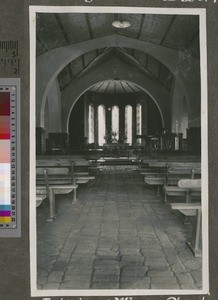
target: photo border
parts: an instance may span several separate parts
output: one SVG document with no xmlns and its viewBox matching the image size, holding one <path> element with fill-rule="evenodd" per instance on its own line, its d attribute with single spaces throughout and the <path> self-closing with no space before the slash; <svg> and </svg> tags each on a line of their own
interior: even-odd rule
<svg viewBox="0 0 218 300">
<path fill-rule="evenodd" d="M 209 243 L 208 232 L 208 96 L 207 73 L 207 54 L 206 21 L 206 8 L 192 8 L 138 7 L 106 6 L 91 6 L 87 7 L 81 6 L 33 6 L 29 5 L 29 12 L 30 40 L 30 145 L 29 149 L 30 153 L 30 163 L 29 167 L 30 175 L 29 181 L 30 185 L 29 204 L 29 224 L 30 228 L 29 232 L 30 244 L 30 266 L 31 296 L 119 296 L 126 294 L 130 296 L 165 295 L 200 295 L 209 293 L 209 251 L 208 247 Z M 36 13 L 107 13 L 156 14 L 195 15 L 199 15 L 200 56 L 201 100 L 201 156 L 202 178 L 202 195 L 201 193 L 202 202 L 202 290 L 163 290 L 151 289 L 147 290 L 139 289 L 93 290 L 95 289 L 81 290 L 41 290 L 37 289 L 37 255 L 36 251 L 37 241 L 36 218 L 36 203 L 35 199 L 36 191 L 35 177 L 36 161 L 36 154 L 35 149 L 36 145 L 35 134 L 35 122 L 36 118 L 35 114 L 36 72 Z"/>
</svg>

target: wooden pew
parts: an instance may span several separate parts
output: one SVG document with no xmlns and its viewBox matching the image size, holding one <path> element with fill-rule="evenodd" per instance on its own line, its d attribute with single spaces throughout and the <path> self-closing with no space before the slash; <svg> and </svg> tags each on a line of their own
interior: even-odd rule
<svg viewBox="0 0 218 300">
<path fill-rule="evenodd" d="M 36 187 L 36 207 L 38 207 L 43 201 L 43 200 L 47 198 L 47 196 L 46 187 Z"/>
<path fill-rule="evenodd" d="M 145 159 L 142 161 L 143 165 L 146 165 L 146 169 L 144 169 L 144 168 L 140 170 L 142 175 L 144 176 L 144 181 L 147 185 L 152 186 L 156 186 L 157 188 L 157 193 L 159 196 L 160 192 L 160 188 L 165 185 L 166 185 L 166 163 L 162 164 L 162 162 L 161 162 L 156 159 Z"/>
<path fill-rule="evenodd" d="M 149 163 L 149 165 L 154 171 L 153 172 L 155 175 L 150 176 L 150 177 L 145 174 L 144 179 L 145 183 L 152 186 L 158 186 L 158 192 L 159 194 L 160 187 L 164 187 L 170 185 L 171 185 L 175 186 L 181 178 L 192 178 L 194 173 L 193 172 L 194 169 L 199 170 L 200 168 L 200 163 L 192 162 L 194 163 L 188 162 L 183 162 L 185 163 L 177 162 L 165 162 L 156 161 Z M 159 176 L 155 176 L 158 172 Z M 171 192 L 171 189 L 169 189 L 169 192 Z"/>
<path fill-rule="evenodd" d="M 186 242 L 188 246 L 191 250 L 195 257 L 200 257 L 202 256 L 201 245 L 200 246 L 201 240 L 201 232 L 202 232 L 201 228 L 202 218 L 201 207 L 201 203 L 170 203 L 170 205 L 171 209 L 180 211 L 183 214 L 187 217 L 191 218 L 192 229 L 192 233 L 191 240 Z"/>
<path fill-rule="evenodd" d="M 72 160 L 73 166 L 73 170 L 75 182 L 78 184 L 83 184 L 87 183 L 91 180 L 94 180 L 95 178 L 95 176 L 90 176 L 89 174 L 90 162 L 84 159 L 74 159 Z"/>
<path fill-rule="evenodd" d="M 166 185 L 167 183 L 167 163 L 165 162 L 154 160 L 147 163 L 150 169 L 150 172 L 145 172 L 147 173 L 146 175 L 143 171 L 144 177 L 144 181 L 147 185 L 152 186 L 156 186 L 157 188 L 157 193 L 159 196 L 160 192 L 160 188 Z"/>
<path fill-rule="evenodd" d="M 37 166 L 42 166 L 61 167 L 66 167 L 71 168 L 70 174 L 71 174 L 72 179 L 75 184 L 83 184 L 95 179 L 95 177 L 94 176 L 90 176 L 88 171 L 89 169 L 90 164 L 87 160 L 83 159 L 76 159 L 72 160 L 68 158 L 52 158 L 52 156 L 49 157 L 51 158 L 41 159 L 37 159 L 36 164 L 37 162 Z"/>
<path fill-rule="evenodd" d="M 36 166 L 36 189 L 38 197 L 40 197 L 40 194 L 48 196 L 49 202 L 49 216 L 48 221 L 53 221 L 55 217 L 55 194 L 65 194 L 69 193 L 73 190 L 73 197 L 72 204 L 77 203 L 76 190 L 78 186 L 73 182 L 71 174 L 71 170 L 65 166 L 51 166 L 49 163 L 49 166 Z"/>
<path fill-rule="evenodd" d="M 167 196 L 180 197 L 185 197 L 185 201 L 186 203 L 191 202 L 191 197 L 200 197 L 201 195 L 201 180 L 192 178 L 190 182 L 189 179 L 180 179 L 178 182 L 178 186 L 164 186 L 164 202 L 167 202 Z M 193 176 L 194 178 L 194 174 L 192 172 Z"/>
</svg>

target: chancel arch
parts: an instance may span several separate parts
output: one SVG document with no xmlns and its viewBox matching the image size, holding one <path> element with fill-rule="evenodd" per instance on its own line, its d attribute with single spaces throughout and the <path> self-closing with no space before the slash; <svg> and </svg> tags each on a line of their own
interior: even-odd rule
<svg viewBox="0 0 218 300">
<path fill-rule="evenodd" d="M 160 85 L 159 86 L 157 82 L 153 81 L 149 75 L 146 76 L 140 72 L 132 66 L 121 59 L 116 57 L 110 57 L 109 59 L 103 62 L 87 73 L 81 78 L 75 81 L 70 83 L 62 92 L 61 96 L 62 108 L 62 131 L 67 132 L 68 125 L 70 113 L 74 106 L 76 102 L 81 96 L 85 92 L 89 90 L 90 88 L 103 80 L 113 79 L 115 76 L 119 78 L 128 82 L 132 82 L 151 97 L 156 104 L 160 112 L 164 126 L 170 130 L 170 122 L 171 118 L 170 113 L 170 93 Z M 112 66 L 116 66 L 116 69 L 112 68 Z"/>
<path fill-rule="evenodd" d="M 53 82 L 64 67 L 77 58 L 92 50 L 108 47 L 124 47 L 141 51 L 149 54 L 161 62 L 174 74 L 176 81 L 178 81 L 181 88 L 180 92 L 186 96 L 189 111 L 190 111 L 194 114 L 199 113 L 200 107 L 199 105 L 200 91 L 193 86 L 199 85 L 200 78 L 198 60 L 185 54 L 180 55 L 179 51 L 172 49 L 138 40 L 123 36 L 115 35 L 101 38 L 95 40 L 91 40 L 73 45 L 52 50 L 40 55 L 37 59 L 37 66 L 38 70 L 37 74 L 42 74 L 37 77 L 37 102 L 37 109 L 40 113 L 40 115 L 37 114 L 37 124 L 43 127 L 44 121 L 44 108 L 46 99 Z M 182 71 L 184 67 L 186 69 L 185 76 Z M 189 66 L 186 65 L 188 58 Z M 190 97 L 197 100 L 190 100 Z M 49 68 L 45 67 L 50 64 Z M 179 69 L 175 66 L 180 66 Z M 194 78 L 192 74 L 195 74 Z"/>
</svg>

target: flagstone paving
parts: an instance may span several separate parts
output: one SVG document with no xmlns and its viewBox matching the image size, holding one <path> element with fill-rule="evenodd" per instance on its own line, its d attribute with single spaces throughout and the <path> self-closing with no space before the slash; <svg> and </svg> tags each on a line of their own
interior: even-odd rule
<svg viewBox="0 0 218 300">
<path fill-rule="evenodd" d="M 53 222 L 46 222 L 48 214 L 48 205 L 45 201 L 37 210 L 37 281 L 38 289 L 198 289 L 202 288 L 202 266 L 201 258 L 195 258 L 187 247 L 185 242 L 191 230 L 176 213 L 170 211 L 162 201 L 161 196 L 157 196 L 155 190 L 149 189 L 145 186 L 140 174 L 136 171 L 134 166 L 105 166 L 92 183 L 78 188 L 78 204 L 71 205 L 72 194 L 58 196 L 56 201 L 57 217 Z"/>
</svg>

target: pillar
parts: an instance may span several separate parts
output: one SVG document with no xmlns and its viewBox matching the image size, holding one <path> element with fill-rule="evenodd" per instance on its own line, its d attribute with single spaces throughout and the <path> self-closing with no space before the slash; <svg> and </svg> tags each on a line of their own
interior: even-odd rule
<svg viewBox="0 0 218 300">
<path fill-rule="evenodd" d="M 133 146 L 136 142 L 136 104 L 133 104 L 132 107 L 132 144 Z"/>
<path fill-rule="evenodd" d="M 118 130 L 124 134 L 125 134 L 125 107 L 123 104 L 119 106 L 119 127 L 120 129 Z"/>
<path fill-rule="evenodd" d="M 111 106 L 107 106 L 106 109 L 106 132 L 111 132 L 111 126 L 112 124 L 111 121 L 112 123 L 111 118 L 111 112 L 112 114 L 111 109 L 112 109 Z"/>
<path fill-rule="evenodd" d="M 98 145 L 98 105 L 94 104 L 93 103 L 94 107 L 94 142 L 97 147 Z"/>
<path fill-rule="evenodd" d="M 85 136 L 88 140 L 88 107 L 89 105 L 87 95 L 86 93 L 84 96 L 84 138 Z"/>
<path fill-rule="evenodd" d="M 144 99 L 141 104 L 142 106 L 142 134 L 143 136 L 147 136 L 148 131 L 147 112 L 147 99 Z M 144 137 L 142 140 L 142 146 L 145 147 L 146 147 L 146 140 Z"/>
</svg>

